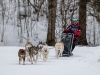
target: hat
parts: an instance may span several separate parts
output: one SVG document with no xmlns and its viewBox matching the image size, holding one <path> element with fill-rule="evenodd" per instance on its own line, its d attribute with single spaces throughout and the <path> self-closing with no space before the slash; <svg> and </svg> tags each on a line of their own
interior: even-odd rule
<svg viewBox="0 0 100 75">
<path fill-rule="evenodd" d="M 72 21 L 78 21 L 78 19 L 76 18 L 72 18 Z"/>
</svg>

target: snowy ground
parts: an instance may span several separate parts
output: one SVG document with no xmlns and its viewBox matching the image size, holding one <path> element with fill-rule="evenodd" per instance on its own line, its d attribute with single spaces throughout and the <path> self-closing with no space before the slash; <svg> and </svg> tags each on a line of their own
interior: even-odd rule
<svg viewBox="0 0 100 75">
<path fill-rule="evenodd" d="M 29 63 L 31 62 L 26 61 L 26 65 L 21 65 L 23 64 L 19 65 L 18 62 L 18 54 L 17 56 L 18 50 L 21 48 L 25 48 L 23 47 L 0 47 L 0 75 L 100 75 L 100 46 L 96 47 L 79 47 L 77 46 L 73 52 L 74 55 L 70 57 L 60 57 L 59 59 L 55 59 L 55 53 L 54 48 L 51 48 L 50 46 L 50 52 L 49 57 L 47 61 L 48 62 L 43 62 L 42 57 L 38 59 L 38 62 L 33 64 Z"/>
</svg>

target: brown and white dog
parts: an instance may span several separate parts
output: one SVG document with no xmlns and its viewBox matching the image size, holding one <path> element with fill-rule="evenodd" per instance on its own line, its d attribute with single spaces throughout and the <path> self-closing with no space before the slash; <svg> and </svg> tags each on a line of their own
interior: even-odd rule
<svg viewBox="0 0 100 75">
<path fill-rule="evenodd" d="M 34 60 L 35 64 L 36 63 L 38 59 L 38 45 L 37 47 L 33 46 L 34 47 L 30 47 L 29 50 L 29 54 L 31 62 L 32 65 Z"/>
<path fill-rule="evenodd" d="M 49 49 L 47 45 L 44 45 L 42 49 L 42 51 L 43 61 L 47 61 L 49 53 Z"/>
<path fill-rule="evenodd" d="M 29 48 L 33 46 L 31 42 L 27 42 L 25 46 L 26 54 L 27 60 L 30 61 L 29 50 Z"/>
<path fill-rule="evenodd" d="M 55 50 L 56 56 L 55 56 L 58 60 L 59 56 L 62 56 L 62 52 L 64 51 L 64 46 L 63 42 L 57 42 L 55 45 Z"/>
<path fill-rule="evenodd" d="M 21 62 L 23 58 L 23 65 L 25 65 L 25 63 L 26 51 L 23 49 L 19 49 L 18 53 L 19 59 L 19 65 Z"/>
</svg>

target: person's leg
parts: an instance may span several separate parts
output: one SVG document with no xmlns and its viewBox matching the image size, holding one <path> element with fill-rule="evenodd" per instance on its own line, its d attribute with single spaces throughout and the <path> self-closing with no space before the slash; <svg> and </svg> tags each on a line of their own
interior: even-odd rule
<svg viewBox="0 0 100 75">
<path fill-rule="evenodd" d="M 76 45 L 76 40 L 73 40 L 72 51 L 73 51 Z"/>
</svg>

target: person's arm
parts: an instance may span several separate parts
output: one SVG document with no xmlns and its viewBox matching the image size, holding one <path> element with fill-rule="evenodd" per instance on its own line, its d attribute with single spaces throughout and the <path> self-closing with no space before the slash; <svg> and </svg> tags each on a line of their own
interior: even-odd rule
<svg viewBox="0 0 100 75">
<path fill-rule="evenodd" d="M 67 33 L 69 30 L 70 26 L 68 26 L 63 32 L 63 33 Z"/>
<path fill-rule="evenodd" d="M 70 31 L 70 26 L 68 26 L 65 31 L 68 32 Z"/>
<path fill-rule="evenodd" d="M 81 29 L 79 25 L 78 30 L 76 30 L 75 29 L 74 34 L 79 35 L 80 35 L 81 31 Z"/>
</svg>

